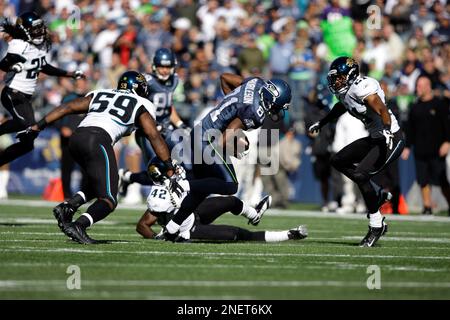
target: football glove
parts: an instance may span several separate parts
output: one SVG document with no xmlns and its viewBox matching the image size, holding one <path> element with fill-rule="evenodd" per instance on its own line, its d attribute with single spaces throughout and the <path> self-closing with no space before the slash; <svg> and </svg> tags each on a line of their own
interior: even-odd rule
<svg viewBox="0 0 450 320">
<path fill-rule="evenodd" d="M 317 135 L 320 131 L 321 126 L 320 123 L 321 122 L 317 122 L 315 123 L 309 127 L 308 131 L 313 135 Z"/>
<path fill-rule="evenodd" d="M 79 79 L 86 78 L 86 76 L 83 71 L 79 70 L 76 70 L 73 74 L 73 76 L 72 74 L 73 79 L 77 80 Z"/>
<path fill-rule="evenodd" d="M 392 150 L 393 146 L 393 140 L 394 136 L 390 130 L 389 129 L 385 129 L 382 131 L 382 135 L 384 136 L 387 147 L 390 150 Z"/>
<path fill-rule="evenodd" d="M 20 62 L 17 63 L 11 66 L 11 71 L 16 72 L 14 73 L 19 73 L 23 70 L 24 66 L 24 64 Z"/>
</svg>

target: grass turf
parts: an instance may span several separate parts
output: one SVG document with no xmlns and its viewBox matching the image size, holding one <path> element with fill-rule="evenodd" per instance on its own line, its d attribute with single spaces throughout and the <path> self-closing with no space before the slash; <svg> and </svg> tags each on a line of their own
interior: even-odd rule
<svg viewBox="0 0 450 320">
<path fill-rule="evenodd" d="M 308 226 L 309 236 L 306 240 L 277 243 L 203 243 L 177 244 L 143 239 L 134 231 L 135 223 L 143 212 L 136 210 L 118 210 L 87 232 L 95 239 L 114 240 L 111 244 L 84 246 L 68 240 L 59 230 L 51 213 L 51 207 L 30 207 L 24 199 L 22 205 L 0 204 L 0 299 L 450 299 L 450 221 L 388 221 L 390 230 L 375 248 L 358 248 L 358 243 L 367 230 L 367 222 L 363 216 L 356 215 L 347 220 L 341 217 L 322 217 L 320 213 L 312 214 L 271 215 L 270 210 L 258 227 L 249 227 L 244 218 L 226 215 L 215 223 L 236 225 L 254 230 L 285 230 L 304 223 Z M 81 271 L 81 290 L 69 290 L 65 284 L 69 276 L 66 269 L 71 265 L 77 265 Z M 366 268 L 371 265 L 380 266 L 381 290 L 369 290 L 366 285 L 369 275 Z"/>
</svg>

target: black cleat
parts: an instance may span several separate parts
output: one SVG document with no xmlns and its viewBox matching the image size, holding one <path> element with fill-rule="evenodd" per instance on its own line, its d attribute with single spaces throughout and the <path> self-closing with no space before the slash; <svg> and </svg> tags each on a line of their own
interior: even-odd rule
<svg viewBox="0 0 450 320">
<path fill-rule="evenodd" d="M 391 193 L 383 189 L 381 189 L 378 198 L 378 209 L 382 207 L 384 203 L 391 200 L 393 196 Z"/>
<path fill-rule="evenodd" d="M 63 232 L 64 225 L 69 223 L 72 222 L 73 215 L 75 214 L 76 210 L 69 203 L 65 202 L 58 204 L 57 206 L 53 208 L 53 214 L 56 219 L 58 222 L 58 226 Z"/>
<path fill-rule="evenodd" d="M 432 214 L 432 209 L 429 207 L 424 207 L 422 211 L 422 214 L 425 215 L 432 215 L 433 213 Z"/>
<path fill-rule="evenodd" d="M 131 184 L 130 182 L 125 180 L 125 174 L 130 171 L 124 169 L 119 169 L 118 173 L 119 177 L 119 181 L 118 192 L 121 197 L 125 197 L 127 193 L 128 186 Z"/>
<path fill-rule="evenodd" d="M 262 217 L 265 212 L 270 206 L 272 202 L 272 197 L 270 195 L 264 196 L 255 208 L 257 215 L 253 219 L 249 219 L 248 224 L 250 224 L 254 226 L 258 225 Z"/>
<path fill-rule="evenodd" d="M 374 246 L 378 239 L 386 233 L 388 228 L 388 225 L 384 222 L 385 218 L 383 217 L 382 223 L 382 227 L 377 228 L 369 226 L 369 228 L 368 232 L 365 237 L 361 241 L 359 246 L 362 247 L 370 247 Z"/>
<path fill-rule="evenodd" d="M 88 236 L 86 232 L 86 229 L 81 226 L 77 223 L 76 222 L 72 222 L 65 225 L 63 231 L 66 235 L 67 236 L 72 239 L 72 240 L 81 244 L 95 244 L 100 242 L 98 241 L 93 239 Z"/>
<path fill-rule="evenodd" d="M 308 235 L 308 231 L 306 227 L 306 226 L 301 225 L 296 228 L 288 231 L 288 236 L 290 240 L 300 240 L 306 238 Z"/>
</svg>

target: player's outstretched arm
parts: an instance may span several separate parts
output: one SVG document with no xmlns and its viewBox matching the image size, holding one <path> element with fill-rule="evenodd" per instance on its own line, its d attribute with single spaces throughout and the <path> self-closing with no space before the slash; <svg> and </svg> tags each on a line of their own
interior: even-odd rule
<svg viewBox="0 0 450 320">
<path fill-rule="evenodd" d="M 31 130 L 36 131 L 40 131 L 44 129 L 48 125 L 55 121 L 60 119 L 69 114 L 80 113 L 87 113 L 89 109 L 89 106 L 93 95 L 89 95 L 89 96 L 77 98 L 54 109 L 46 115 L 46 116 L 31 127 Z"/>
<path fill-rule="evenodd" d="M 158 131 L 156 127 L 156 122 L 148 112 L 142 112 L 138 119 L 140 127 L 142 128 L 147 138 L 150 142 L 156 154 L 161 160 L 165 162 L 170 160 L 170 153 L 168 147 L 166 143 Z"/>
<path fill-rule="evenodd" d="M 313 134 L 317 134 L 323 126 L 336 119 L 337 119 L 347 111 L 345 107 L 341 102 L 337 102 L 334 106 L 325 117 L 321 120 L 315 123 L 308 128 L 309 132 Z"/>
<path fill-rule="evenodd" d="M 69 72 L 65 70 L 55 67 L 50 64 L 45 64 L 47 65 L 44 65 L 41 71 L 46 74 L 51 76 L 62 77 L 69 77 L 74 79 L 87 78 L 81 70 L 77 70 L 73 72 Z"/>
<path fill-rule="evenodd" d="M 151 214 L 150 210 L 146 210 L 146 211 L 142 216 L 138 222 L 136 226 L 136 231 L 145 238 L 148 239 L 152 239 L 154 238 L 156 234 L 151 227 L 156 223 L 157 219 L 157 217 Z"/>
<path fill-rule="evenodd" d="M 13 71 L 14 72 L 19 72 L 23 70 L 23 63 L 27 61 L 26 60 L 23 56 L 16 54 L 11 53 L 7 53 L 5 57 L 0 61 L 0 70 L 7 72 Z"/>
<path fill-rule="evenodd" d="M 241 76 L 230 73 L 223 73 L 220 77 L 221 87 L 224 93 L 227 94 L 233 90 L 237 87 L 242 84 L 243 78 Z"/>
</svg>

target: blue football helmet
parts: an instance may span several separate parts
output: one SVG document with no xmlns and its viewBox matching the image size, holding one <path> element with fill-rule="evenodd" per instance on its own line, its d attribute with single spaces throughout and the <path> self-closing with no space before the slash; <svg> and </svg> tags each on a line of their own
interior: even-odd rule
<svg viewBox="0 0 450 320">
<path fill-rule="evenodd" d="M 127 71 L 121 75 L 118 81 L 117 90 L 129 90 L 138 95 L 147 99 L 148 95 L 148 87 L 147 82 L 145 78 L 141 73 L 134 71 Z"/>
<path fill-rule="evenodd" d="M 342 94 L 346 93 L 355 80 L 359 75 L 359 65 L 353 58 L 344 56 L 336 58 L 331 64 L 327 77 L 328 82 L 328 86 L 330 90 L 333 94 Z"/>
<path fill-rule="evenodd" d="M 265 86 L 261 87 L 260 92 L 261 105 L 264 109 L 265 113 L 272 117 L 279 118 L 281 114 L 285 112 L 289 108 L 292 96 L 290 87 L 284 80 L 278 79 L 272 79 L 267 81 Z"/>
<path fill-rule="evenodd" d="M 153 64 L 152 68 L 153 72 L 157 77 L 160 81 L 166 81 L 173 75 L 175 71 L 175 67 L 177 66 L 177 60 L 175 55 L 170 49 L 166 48 L 159 48 L 155 53 L 153 60 Z M 170 72 L 167 74 L 161 74 L 158 68 L 161 67 L 165 67 L 170 68 Z"/>
<path fill-rule="evenodd" d="M 43 20 L 34 12 L 25 12 L 18 17 L 16 21 L 16 26 L 24 33 L 27 38 L 27 41 L 32 43 L 36 45 L 40 45 L 44 42 L 47 30 Z"/>
</svg>

